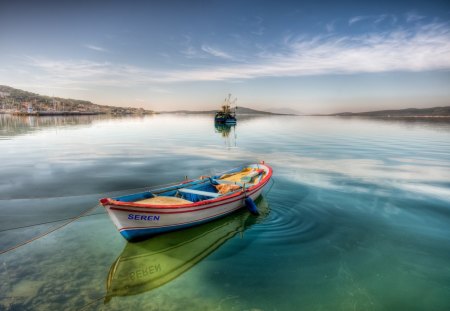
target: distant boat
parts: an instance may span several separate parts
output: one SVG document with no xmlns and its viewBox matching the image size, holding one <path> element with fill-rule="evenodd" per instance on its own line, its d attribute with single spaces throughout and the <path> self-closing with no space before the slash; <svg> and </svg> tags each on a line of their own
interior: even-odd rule
<svg viewBox="0 0 450 311">
<path fill-rule="evenodd" d="M 262 216 L 256 217 L 250 217 L 248 212 L 241 211 L 215 221 L 181 231 L 172 232 L 157 236 L 149 240 L 137 243 L 127 243 L 123 251 L 111 266 L 107 279 L 107 293 L 105 299 L 105 303 L 118 296 L 127 296 L 140 294 L 162 286 L 175 279 L 207 257 L 234 236 L 239 233 L 243 234 L 245 230 L 254 224 L 263 220 L 269 214 L 269 207 L 262 195 L 255 201 Z"/>
<path fill-rule="evenodd" d="M 110 217 L 123 237 L 130 241 L 142 239 L 157 234 L 186 228 L 201 224 L 227 215 L 245 206 L 253 213 L 258 214 L 257 208 L 253 202 L 261 193 L 265 185 L 267 185 L 272 175 L 272 168 L 263 163 L 257 164 L 245 165 L 214 176 L 202 176 L 198 179 L 184 181 L 177 184 L 152 191 L 148 191 L 114 198 L 104 198 L 99 201 L 106 209 Z"/>
<path fill-rule="evenodd" d="M 236 119 L 236 111 L 237 107 L 236 106 L 233 112 L 231 109 L 231 105 L 235 104 L 237 100 L 238 99 L 233 99 L 235 100 L 231 101 L 231 94 L 229 94 L 229 95 L 225 100 L 225 101 L 220 110 L 215 113 L 215 121 L 216 123 L 220 123 L 235 124 L 237 120 Z"/>
</svg>

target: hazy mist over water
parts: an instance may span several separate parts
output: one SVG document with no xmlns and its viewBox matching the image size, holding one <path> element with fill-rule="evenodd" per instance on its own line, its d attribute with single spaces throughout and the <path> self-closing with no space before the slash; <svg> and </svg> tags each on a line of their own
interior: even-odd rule
<svg viewBox="0 0 450 311">
<path fill-rule="evenodd" d="M 97 116 L 40 118 L 0 115 L 0 252 L 58 226 L 96 205 L 99 198 L 167 183 L 220 171 L 242 164 L 264 160 L 274 168 L 273 182 L 257 203 L 263 214 L 257 218 L 242 212 L 192 230 L 131 245 L 122 238 L 102 208 L 97 207 L 91 213 L 56 231 L 22 247 L 0 255 L 0 310 L 112 310 L 135 309 L 158 310 L 352 310 L 444 310 L 450 309 L 450 163 L 450 123 L 418 120 L 389 120 L 356 118 L 283 116 L 240 119 L 235 127 L 215 126 L 211 116 L 158 115 L 141 117 L 110 118 Z M 158 283 L 152 277 L 159 269 L 169 269 L 171 279 Z"/>
</svg>

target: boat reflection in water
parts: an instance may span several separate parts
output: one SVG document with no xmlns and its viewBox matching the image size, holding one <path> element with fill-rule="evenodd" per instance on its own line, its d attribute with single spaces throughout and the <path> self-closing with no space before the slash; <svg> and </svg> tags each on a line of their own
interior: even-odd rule
<svg viewBox="0 0 450 311">
<path fill-rule="evenodd" d="M 250 214 L 247 210 L 243 209 L 221 219 L 188 229 L 163 234 L 138 243 L 128 243 L 121 254 L 111 266 L 107 280 L 107 294 L 105 298 L 105 303 L 109 302 L 113 297 L 134 295 L 149 291 L 165 284 L 176 278 L 191 268 L 237 234 L 242 233 L 252 225 L 261 221 L 269 214 L 269 208 L 264 198 L 260 196 L 255 202 L 260 213 L 257 217 Z"/>
<path fill-rule="evenodd" d="M 216 133 L 220 133 L 223 138 L 225 142 L 227 147 L 236 147 L 236 124 L 232 124 L 222 123 L 215 122 L 214 124 Z"/>
</svg>

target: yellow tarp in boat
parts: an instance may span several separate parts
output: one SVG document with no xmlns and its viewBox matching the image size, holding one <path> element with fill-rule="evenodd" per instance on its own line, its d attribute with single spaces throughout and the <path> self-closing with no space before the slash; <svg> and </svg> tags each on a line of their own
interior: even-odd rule
<svg viewBox="0 0 450 311">
<path fill-rule="evenodd" d="M 259 170 L 256 168 L 245 168 L 241 171 L 236 173 L 230 174 L 226 174 L 220 177 L 222 178 L 219 179 L 223 180 L 240 183 L 242 178 L 253 172 Z M 253 181 L 245 184 L 254 184 L 259 179 L 255 178 L 252 180 Z M 262 173 L 263 175 L 266 173 Z"/>
<path fill-rule="evenodd" d="M 237 190 L 241 188 L 242 187 L 238 185 L 228 184 L 220 184 L 215 186 L 218 191 L 218 193 L 222 194 L 226 194 L 233 191 Z"/>
<path fill-rule="evenodd" d="M 194 202 L 192 202 L 181 198 L 175 197 L 156 196 L 158 197 L 155 197 L 138 201 L 134 202 L 136 203 L 145 204 L 164 205 L 170 205 L 189 204 Z"/>
</svg>

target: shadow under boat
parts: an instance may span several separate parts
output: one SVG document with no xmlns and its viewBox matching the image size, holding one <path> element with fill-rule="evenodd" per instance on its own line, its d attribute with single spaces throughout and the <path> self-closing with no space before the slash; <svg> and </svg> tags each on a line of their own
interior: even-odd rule
<svg viewBox="0 0 450 311">
<path fill-rule="evenodd" d="M 136 243 L 128 243 L 120 255 L 111 266 L 107 279 L 107 292 L 104 303 L 108 303 L 113 297 L 134 295 L 149 291 L 170 282 L 191 268 L 216 250 L 228 240 L 249 228 L 254 224 L 262 221 L 269 213 L 269 208 L 266 200 L 261 195 L 255 202 L 261 215 L 255 216 L 250 214 L 245 208 L 221 219 L 188 229 L 168 233 L 156 236 L 148 240 Z"/>
</svg>

